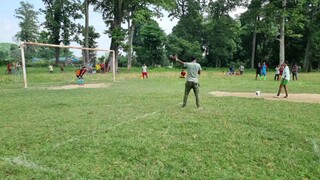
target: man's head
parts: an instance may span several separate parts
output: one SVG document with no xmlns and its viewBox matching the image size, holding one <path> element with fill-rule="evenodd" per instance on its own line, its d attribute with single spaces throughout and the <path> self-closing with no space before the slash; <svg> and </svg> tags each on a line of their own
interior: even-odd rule
<svg viewBox="0 0 320 180">
<path fill-rule="evenodd" d="M 194 61 L 196 61 L 196 57 L 193 55 L 192 54 L 191 59 L 192 63 Z"/>
</svg>

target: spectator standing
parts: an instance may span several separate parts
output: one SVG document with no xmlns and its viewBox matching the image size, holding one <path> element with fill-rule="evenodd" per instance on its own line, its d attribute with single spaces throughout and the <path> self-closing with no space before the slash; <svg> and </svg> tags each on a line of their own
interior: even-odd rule
<svg viewBox="0 0 320 180">
<path fill-rule="evenodd" d="M 258 75 L 260 80 L 261 72 L 261 65 L 259 62 L 256 68 L 256 76 L 255 80 L 257 80 L 257 76 L 258 78 Z"/>
<path fill-rule="evenodd" d="M 274 80 L 276 81 L 277 80 L 278 81 L 279 80 L 280 72 L 280 65 L 278 65 L 275 69 L 275 73 Z"/>
<path fill-rule="evenodd" d="M 261 76 L 264 76 L 264 80 L 266 80 L 267 68 L 266 63 L 264 62 L 261 68 L 261 74 L 260 79 L 261 81 Z"/>
<path fill-rule="evenodd" d="M 239 68 L 240 75 L 243 75 L 244 70 L 244 66 L 241 64 Z"/>
<path fill-rule="evenodd" d="M 145 76 L 148 80 L 148 78 L 147 65 L 146 67 L 145 63 L 142 67 L 142 74 L 144 80 Z"/>
<path fill-rule="evenodd" d="M 297 63 L 295 63 L 292 68 L 292 79 L 294 82 L 294 79 L 298 80 L 298 68 Z"/>
</svg>

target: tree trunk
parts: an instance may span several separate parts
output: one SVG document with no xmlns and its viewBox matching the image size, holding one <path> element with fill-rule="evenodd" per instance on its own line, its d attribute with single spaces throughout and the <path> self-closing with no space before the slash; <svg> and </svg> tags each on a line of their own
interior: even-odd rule
<svg viewBox="0 0 320 180">
<path fill-rule="evenodd" d="M 284 10 L 283 11 L 280 27 L 280 47 L 279 58 L 280 62 L 279 63 L 281 64 L 285 62 L 285 12 L 286 4 L 286 0 L 283 0 L 282 2 L 282 6 Z"/>
<path fill-rule="evenodd" d="M 122 0 L 117 0 L 115 5 L 114 8 L 114 14 L 115 14 L 113 23 L 111 28 L 112 30 L 113 31 L 121 31 L 122 15 Z M 112 37 L 111 42 L 110 49 L 115 51 L 115 64 L 112 64 L 112 56 L 109 56 L 109 64 L 110 66 L 108 67 L 112 68 L 112 66 L 115 66 L 116 71 L 118 67 L 118 60 L 119 42 L 117 41 L 121 41 L 116 37 Z M 113 33 L 115 32 L 111 32 Z"/>
<path fill-rule="evenodd" d="M 311 38 L 310 35 L 311 37 L 310 31 L 306 47 L 304 59 L 303 64 L 303 71 L 305 72 L 309 72 L 310 70 L 309 54 L 309 51 L 311 42 Z"/>
<path fill-rule="evenodd" d="M 254 69 L 255 54 L 256 46 L 256 36 L 257 26 L 256 24 L 257 20 L 254 25 L 254 29 L 252 42 L 252 46 L 251 61 L 251 68 Z"/>
<path fill-rule="evenodd" d="M 55 64 L 58 65 L 60 61 L 59 58 L 60 60 L 60 48 L 56 47 L 58 48 L 55 48 Z"/>
<path fill-rule="evenodd" d="M 128 44 L 129 49 L 128 50 L 128 58 L 127 67 L 128 71 L 130 71 L 132 66 L 132 62 L 133 48 L 133 37 L 135 29 L 135 26 L 133 20 L 131 24 L 130 23 L 130 19 L 128 19 L 128 27 L 129 31 Z"/>
<path fill-rule="evenodd" d="M 89 3 L 88 1 L 90 0 L 85 0 L 85 47 L 88 48 L 89 48 L 89 9 L 88 11 L 89 7 Z M 84 63 L 88 63 L 90 59 L 89 54 L 89 50 L 85 50 L 85 56 Z"/>
<path fill-rule="evenodd" d="M 307 43 L 305 53 L 303 65 L 303 71 L 306 72 L 310 72 L 312 68 L 311 65 L 309 58 L 309 55 L 310 47 L 312 43 L 312 34 L 313 34 L 311 26 L 312 25 L 316 15 L 318 13 L 317 8 L 314 8 L 313 6 L 313 11 L 311 16 L 312 16 L 310 21 L 308 25 L 308 28 L 309 30 Z"/>
</svg>

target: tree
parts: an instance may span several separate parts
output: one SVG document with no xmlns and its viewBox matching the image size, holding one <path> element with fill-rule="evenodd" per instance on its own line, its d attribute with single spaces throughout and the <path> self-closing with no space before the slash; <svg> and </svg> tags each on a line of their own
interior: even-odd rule
<svg viewBox="0 0 320 180">
<path fill-rule="evenodd" d="M 202 57 L 202 52 L 200 48 L 200 43 L 197 41 L 193 41 L 191 42 L 186 40 L 182 38 L 180 38 L 173 34 L 171 34 L 168 36 L 168 40 L 166 46 L 166 51 L 170 54 L 167 54 L 167 58 L 169 55 L 176 54 L 179 58 L 187 61 L 190 60 L 191 56 L 195 56 L 195 57 L 199 58 L 199 62 L 201 61 L 200 57 Z"/>
<path fill-rule="evenodd" d="M 132 51 L 132 44 L 133 40 L 132 40 L 135 29 L 136 22 L 135 19 L 142 12 L 148 12 L 150 8 L 155 6 L 154 10 L 159 13 L 160 7 L 164 7 L 166 10 L 173 6 L 175 0 L 125 0 L 127 1 L 121 0 L 111 0 L 113 1 L 105 0 L 101 1 L 95 0 L 90 1 L 95 5 L 95 10 L 100 10 L 107 26 L 110 27 L 108 31 L 106 31 L 110 36 L 112 38 L 111 41 L 110 49 L 115 50 L 116 58 L 116 67 L 118 63 L 117 56 L 118 58 L 118 52 L 119 48 L 123 48 L 129 50 L 127 51 Z M 132 52 L 128 52 L 128 69 L 130 69 L 131 65 Z M 128 22 L 128 28 L 127 30 L 121 27 L 121 24 L 126 21 Z M 128 42 L 126 45 L 124 41 L 127 36 L 128 38 Z"/>
<path fill-rule="evenodd" d="M 319 47 L 320 41 L 320 24 L 319 26 L 320 20 L 320 1 L 315 1 L 311 0 L 306 2 L 304 7 L 308 11 L 305 13 L 306 17 L 306 26 L 305 31 L 307 32 L 306 39 L 306 43 L 305 54 L 303 60 L 303 70 L 306 72 L 310 72 L 312 69 L 312 60 L 318 59 L 318 70 L 320 67 L 320 45 Z"/>
<path fill-rule="evenodd" d="M 241 1 L 231 1 L 220 0 L 209 3 L 209 10 L 210 8 L 208 20 L 206 23 L 206 32 L 204 37 L 205 43 L 208 47 L 210 51 L 206 56 L 208 60 L 208 65 L 213 65 L 216 67 L 227 66 L 233 58 L 234 54 L 238 51 L 240 42 L 240 23 L 239 23 L 231 18 L 228 13 L 236 7 L 240 5 Z"/>
<path fill-rule="evenodd" d="M 39 28 L 38 23 L 38 19 L 37 14 L 38 16 L 39 12 L 35 11 L 33 5 L 27 2 L 21 1 L 20 4 L 22 6 L 17 9 L 15 9 L 15 17 L 22 21 L 19 22 L 19 25 L 21 30 L 14 36 L 20 41 L 30 41 L 35 42 L 37 39 L 39 34 L 38 30 Z"/>
<path fill-rule="evenodd" d="M 22 41 L 29 42 L 27 41 L 36 42 L 37 40 L 39 35 L 38 28 L 39 30 L 38 21 L 38 17 L 39 12 L 35 11 L 33 5 L 27 2 L 21 1 L 19 6 L 22 6 L 17 9 L 15 9 L 15 17 L 19 19 L 20 20 L 19 25 L 21 30 L 15 35 L 15 37 L 18 41 Z M 30 58 L 35 51 L 34 47 L 27 47 L 26 50 L 26 59 Z"/>
<path fill-rule="evenodd" d="M 96 32 L 95 28 L 93 26 L 89 26 L 88 29 L 88 39 L 84 36 L 86 36 L 86 31 L 84 26 L 80 25 L 78 27 L 78 34 L 81 34 L 84 38 L 82 41 L 79 36 L 80 35 L 76 35 L 74 39 L 75 41 L 76 42 L 83 46 L 85 46 L 86 43 L 88 43 L 88 47 L 90 48 L 94 48 L 98 47 L 96 39 L 98 39 L 100 36 L 100 34 Z M 93 59 L 96 55 L 96 51 L 91 51 L 87 54 L 89 54 L 89 60 Z M 83 55 L 86 56 L 86 51 L 82 51 Z"/>
<path fill-rule="evenodd" d="M 80 0 L 43 0 L 45 6 L 45 10 L 41 10 L 45 15 L 45 20 L 44 27 L 48 30 L 49 36 L 49 43 L 59 45 L 61 42 L 65 45 L 69 45 L 71 41 L 71 37 L 75 34 L 77 25 L 73 21 L 82 18 L 81 9 L 82 11 Z M 60 52 L 60 48 L 55 48 L 55 54 L 56 64 L 60 63 L 59 62 Z"/>
<path fill-rule="evenodd" d="M 162 62 L 164 49 L 164 45 L 166 40 L 166 36 L 164 32 L 159 26 L 157 22 L 153 20 L 152 20 L 147 23 L 143 25 L 139 33 L 139 39 L 140 43 L 134 48 L 137 53 L 137 57 L 141 63 L 145 63 L 151 65 L 159 64 L 163 64 Z"/>
</svg>

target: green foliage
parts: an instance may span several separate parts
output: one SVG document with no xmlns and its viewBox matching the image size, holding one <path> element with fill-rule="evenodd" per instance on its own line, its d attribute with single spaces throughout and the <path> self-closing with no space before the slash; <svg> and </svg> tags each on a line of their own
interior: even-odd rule
<svg viewBox="0 0 320 180">
<path fill-rule="evenodd" d="M 65 45 L 69 45 L 71 41 L 72 37 L 76 32 L 76 25 L 73 21 L 82 18 L 81 10 L 82 12 L 82 6 L 80 0 L 63 1 L 59 0 L 43 0 L 46 8 L 41 10 L 45 15 L 46 22 L 45 20 L 44 26 L 47 30 L 49 37 L 48 42 L 51 44 L 55 44 L 59 45 L 61 42 Z M 55 53 L 56 63 L 59 64 L 60 49 L 56 47 Z"/>
<path fill-rule="evenodd" d="M 15 10 L 15 17 L 19 19 L 20 20 L 19 25 L 21 30 L 17 33 L 15 37 L 16 37 L 18 41 L 26 41 L 26 42 L 30 41 L 32 42 L 36 42 L 39 32 L 38 18 L 39 12 L 34 10 L 34 6 L 31 4 L 27 2 L 21 1 L 20 4 L 20 6 L 22 6 Z"/>
<path fill-rule="evenodd" d="M 199 47 L 200 47 L 200 44 L 196 41 L 191 42 L 186 40 L 182 38 L 180 38 L 172 34 L 168 36 L 168 42 L 166 46 L 166 49 L 168 53 L 167 56 L 175 54 L 181 59 L 185 61 L 191 61 L 191 56 L 195 56 L 198 60 L 200 63 L 201 61 L 202 53 Z"/>
<path fill-rule="evenodd" d="M 225 67 L 229 62 L 233 60 L 234 56 L 239 48 L 240 38 L 240 24 L 228 16 L 222 16 L 217 19 L 213 18 L 208 25 L 208 30 L 206 34 L 206 43 L 208 46 L 210 51 L 207 57 L 209 60 L 208 65 L 219 67 Z"/>
<path fill-rule="evenodd" d="M 147 65 L 162 64 L 162 58 L 164 49 L 164 45 L 166 40 L 166 36 L 164 32 L 155 21 L 151 20 L 150 21 L 144 24 L 141 28 L 138 36 L 139 40 L 138 39 L 139 44 L 137 44 L 134 48 L 136 51 L 137 61 L 141 63 L 146 63 Z"/>
</svg>

